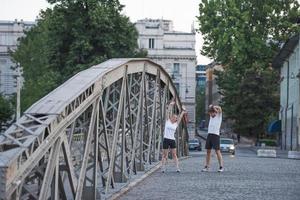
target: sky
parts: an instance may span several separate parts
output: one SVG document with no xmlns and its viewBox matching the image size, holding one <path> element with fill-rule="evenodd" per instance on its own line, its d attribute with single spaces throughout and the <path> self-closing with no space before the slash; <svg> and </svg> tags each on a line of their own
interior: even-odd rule
<svg viewBox="0 0 300 200">
<path fill-rule="evenodd" d="M 119 0 L 121 4 L 125 5 L 122 13 L 129 17 L 131 22 L 135 22 L 139 19 L 149 18 L 158 19 L 165 19 L 173 21 L 174 29 L 176 31 L 190 32 L 192 25 L 196 28 L 198 27 L 196 16 L 199 15 L 198 6 L 201 0 Z M 0 0 L 0 20 L 15 20 L 15 19 L 27 21 L 34 21 L 38 15 L 41 10 L 51 6 L 44 0 Z M 196 44 L 197 64 L 207 64 L 211 62 L 211 60 L 204 56 L 200 55 L 200 49 L 203 42 L 201 36 L 198 32 L 196 35 Z"/>
</svg>

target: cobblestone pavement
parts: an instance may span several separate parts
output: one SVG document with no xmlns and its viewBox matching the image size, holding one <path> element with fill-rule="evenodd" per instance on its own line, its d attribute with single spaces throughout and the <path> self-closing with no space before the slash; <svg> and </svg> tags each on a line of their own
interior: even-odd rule
<svg viewBox="0 0 300 200">
<path fill-rule="evenodd" d="M 293 200 L 300 199 L 300 160 L 295 160 L 275 158 L 259 158 L 253 153 L 246 153 L 240 149 L 235 157 L 228 155 L 223 155 L 225 164 L 225 171 L 221 173 L 216 172 L 218 167 L 216 156 L 212 156 L 212 164 L 210 172 L 201 172 L 205 158 L 204 152 L 191 154 L 194 157 L 184 160 L 180 163 L 181 167 L 181 173 L 176 173 L 173 163 L 168 165 L 166 173 L 161 173 L 161 171 L 157 171 L 131 190 L 119 199 L 125 200 L 142 199 L 168 199 L 173 200 L 178 199 L 183 200 L 188 199 L 211 200 L 221 200 L 225 199 L 232 200 L 285 200 Z"/>
</svg>

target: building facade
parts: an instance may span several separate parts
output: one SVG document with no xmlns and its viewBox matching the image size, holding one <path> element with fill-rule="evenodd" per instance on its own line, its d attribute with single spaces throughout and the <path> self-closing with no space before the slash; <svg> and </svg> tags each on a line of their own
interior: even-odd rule
<svg viewBox="0 0 300 200">
<path fill-rule="evenodd" d="M 300 104 L 300 80 L 299 82 L 300 74 L 300 45 L 299 34 L 298 34 L 288 40 L 283 46 L 278 54 L 273 61 L 273 67 L 280 70 L 280 107 L 279 118 L 281 121 L 281 136 L 280 134 L 281 141 L 281 145 L 282 149 L 294 151 L 295 150 L 300 150 Z"/>
<path fill-rule="evenodd" d="M 18 75 L 15 69 L 16 64 L 12 60 L 9 53 L 17 48 L 18 39 L 24 35 L 24 30 L 27 30 L 34 26 L 35 22 L 30 22 L 20 21 L 14 20 L 16 21 L 0 21 L 0 92 L 4 95 L 11 95 L 16 93 L 16 76 Z"/>
<path fill-rule="evenodd" d="M 206 81 L 206 69 L 207 65 L 197 65 L 196 68 L 196 127 L 199 128 L 204 128 L 205 126 L 206 117 L 205 108 L 205 99 Z"/>
<path fill-rule="evenodd" d="M 205 88 L 206 82 L 206 69 L 207 65 L 197 65 L 196 68 L 196 88 L 198 89 Z"/>
<path fill-rule="evenodd" d="M 195 127 L 195 90 L 196 86 L 195 71 L 196 62 L 195 41 L 195 32 L 193 29 L 190 33 L 174 31 L 173 28 L 173 22 L 169 20 L 155 19 L 145 19 L 141 20 L 138 20 L 135 24 L 139 34 L 138 42 L 139 48 L 148 50 L 148 57 L 165 68 L 172 78 L 182 102 L 187 109 L 189 122 L 188 126 L 190 137 L 194 137 Z"/>
</svg>

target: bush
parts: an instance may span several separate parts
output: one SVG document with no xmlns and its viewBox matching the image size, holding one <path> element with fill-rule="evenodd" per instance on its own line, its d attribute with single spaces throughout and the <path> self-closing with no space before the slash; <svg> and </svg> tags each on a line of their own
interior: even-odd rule
<svg viewBox="0 0 300 200">
<path fill-rule="evenodd" d="M 266 146 L 277 146 L 277 141 L 272 139 L 260 139 L 259 142 L 259 144 L 265 143 Z"/>
</svg>

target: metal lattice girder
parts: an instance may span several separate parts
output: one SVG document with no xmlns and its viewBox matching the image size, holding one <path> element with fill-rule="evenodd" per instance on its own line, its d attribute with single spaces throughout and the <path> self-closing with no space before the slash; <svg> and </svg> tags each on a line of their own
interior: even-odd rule
<svg viewBox="0 0 300 200">
<path fill-rule="evenodd" d="M 143 170 L 154 162 L 159 160 L 161 153 L 160 149 L 165 120 L 166 105 L 172 97 L 176 99 L 175 113 L 181 111 L 181 104 L 171 79 L 162 67 L 148 59 L 112 59 L 92 67 L 77 74 L 26 110 L 23 116 L 6 131 L 0 135 L 0 199 L 100 199 L 102 194 L 108 194 L 111 188 L 115 188 L 119 182 L 126 182 L 130 179 L 131 175 Z M 186 131 L 185 124 L 180 124 L 176 135 L 178 155 L 186 155 Z"/>
</svg>

